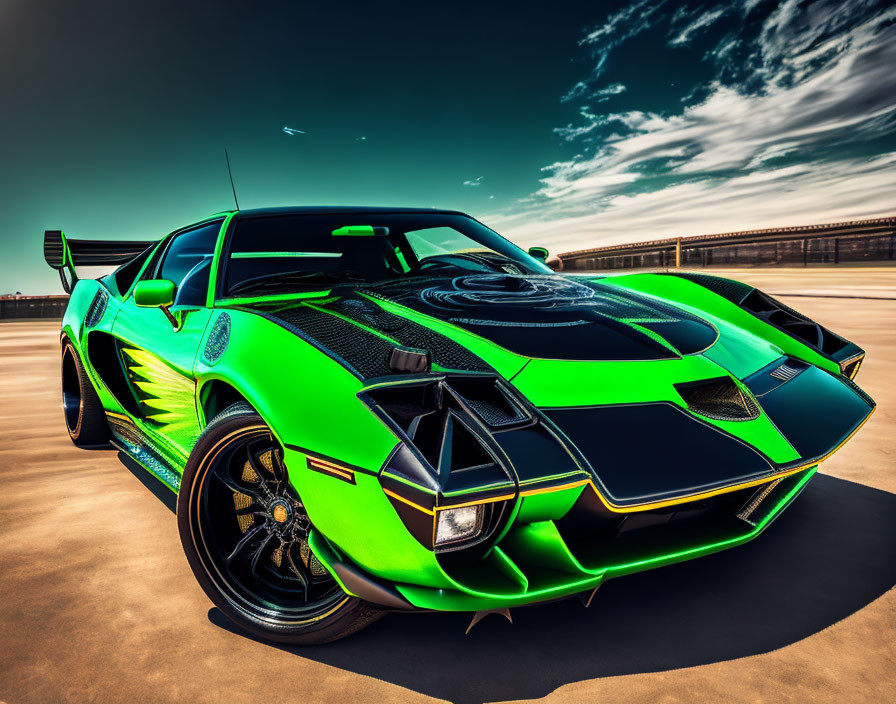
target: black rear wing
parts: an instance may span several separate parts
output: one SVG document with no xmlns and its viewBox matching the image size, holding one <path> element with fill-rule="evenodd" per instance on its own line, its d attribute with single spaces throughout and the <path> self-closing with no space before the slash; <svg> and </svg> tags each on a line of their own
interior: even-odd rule
<svg viewBox="0 0 896 704">
<path fill-rule="evenodd" d="M 104 266 L 124 264 L 157 242 L 153 241 L 119 240 L 112 241 L 68 239 L 61 230 L 46 230 L 44 237 L 44 257 L 50 267 L 59 271 L 63 286 L 68 293 L 78 279 L 76 266 Z M 66 278 L 66 270 L 70 276 Z"/>
</svg>

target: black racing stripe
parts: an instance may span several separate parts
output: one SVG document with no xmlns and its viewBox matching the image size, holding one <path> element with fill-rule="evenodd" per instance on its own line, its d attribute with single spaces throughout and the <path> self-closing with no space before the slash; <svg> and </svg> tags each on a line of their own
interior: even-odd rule
<svg viewBox="0 0 896 704">
<path fill-rule="evenodd" d="M 344 298 L 327 306 L 337 312 L 380 331 L 406 346 L 429 350 L 434 363 L 445 369 L 454 369 L 467 371 L 490 372 L 494 371 L 490 365 L 462 345 L 443 334 L 407 318 L 387 311 L 381 308 L 374 302 L 364 298 Z"/>
<path fill-rule="evenodd" d="M 282 327 L 311 344 L 343 366 L 361 380 L 394 374 L 388 365 L 389 354 L 395 345 L 349 322 L 306 306 L 298 306 L 275 312 L 242 306 L 238 309 L 258 315 Z"/>
<path fill-rule="evenodd" d="M 856 393 L 849 381 L 812 366 L 807 366 L 801 373 L 764 394 L 760 399 L 761 405 L 772 421 L 800 455 L 802 463 L 823 457 L 834 450 L 852 434 L 872 412 L 875 403 L 867 395 Z"/>
<path fill-rule="evenodd" d="M 658 272 L 658 275 L 673 276 L 690 281 L 734 303 L 739 305 L 743 300 L 754 288 L 747 284 L 737 281 L 712 275 L 689 272 Z"/>
</svg>

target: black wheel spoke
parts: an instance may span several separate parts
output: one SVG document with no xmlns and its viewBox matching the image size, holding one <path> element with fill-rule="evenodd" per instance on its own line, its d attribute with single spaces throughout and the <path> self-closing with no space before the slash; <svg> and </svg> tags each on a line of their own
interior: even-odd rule
<svg viewBox="0 0 896 704">
<path fill-rule="evenodd" d="M 263 558 L 269 558 L 272 551 L 272 548 L 276 541 L 276 536 L 272 535 L 268 535 L 263 541 L 253 556 L 251 564 L 251 574 L 257 579 L 259 578 L 258 571 L 259 566 L 262 562 Z"/>
<path fill-rule="evenodd" d="M 287 474 L 285 466 L 282 459 L 281 452 L 277 449 L 273 449 L 271 455 L 272 466 L 274 467 L 274 472 L 278 480 L 282 483 L 287 484 L 286 479 Z"/>
<path fill-rule="evenodd" d="M 259 510 L 260 508 L 257 503 L 253 503 L 253 504 L 244 508 L 238 509 L 235 512 L 237 516 L 245 516 L 250 515 L 255 516 L 268 517 L 268 512 L 263 510 Z"/>
<path fill-rule="evenodd" d="M 265 450 L 257 453 L 251 446 L 247 448 L 248 459 L 249 463 L 259 480 L 258 486 L 265 497 L 269 500 L 274 498 L 274 494 L 268 486 L 268 483 L 272 481 L 269 477 L 273 476 L 272 472 L 268 470 L 260 459 Z"/>
<path fill-rule="evenodd" d="M 270 451 L 273 455 L 273 448 L 269 441 L 257 441 L 246 446 L 249 461 L 253 469 L 261 479 L 278 479 L 273 468 L 273 459 L 270 468 L 262 461 L 261 457 Z"/>
<path fill-rule="evenodd" d="M 294 550 L 297 544 L 295 542 L 286 550 L 286 556 L 290 570 L 302 584 L 307 598 L 310 580 L 310 577 L 300 556 L 299 559 L 294 559 Z"/>
<path fill-rule="evenodd" d="M 213 476 L 220 481 L 232 491 L 241 493 L 247 495 L 257 502 L 263 502 L 265 498 L 264 494 L 254 487 L 248 486 L 240 482 L 233 478 L 229 471 L 229 467 L 225 463 L 215 469 Z"/>
<path fill-rule="evenodd" d="M 230 565 L 236 560 L 249 551 L 249 549 L 256 540 L 266 534 L 264 526 L 255 526 L 244 535 L 236 545 L 226 559 L 228 565 Z"/>
<path fill-rule="evenodd" d="M 205 495 L 200 515 L 213 539 L 206 542 L 206 546 L 222 577 L 222 586 L 233 598 L 269 614 L 272 608 L 293 618 L 320 613 L 345 595 L 336 582 L 325 576 L 314 576 L 310 568 L 310 555 L 305 542 L 311 526 L 299 495 L 290 483 L 282 450 L 273 436 L 254 429 L 241 437 L 237 436 L 218 454 L 203 488 Z"/>
</svg>

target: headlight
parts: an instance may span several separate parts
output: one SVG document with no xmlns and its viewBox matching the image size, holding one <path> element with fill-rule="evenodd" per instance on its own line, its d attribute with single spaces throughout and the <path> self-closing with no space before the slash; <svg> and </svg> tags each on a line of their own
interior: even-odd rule
<svg viewBox="0 0 896 704">
<path fill-rule="evenodd" d="M 456 508 L 443 509 L 438 512 L 435 546 L 446 545 L 472 538 L 482 531 L 482 505 L 473 505 Z"/>
</svg>

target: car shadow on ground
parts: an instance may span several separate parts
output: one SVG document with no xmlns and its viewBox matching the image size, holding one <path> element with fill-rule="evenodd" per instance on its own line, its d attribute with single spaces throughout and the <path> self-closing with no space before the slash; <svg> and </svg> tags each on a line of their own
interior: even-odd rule
<svg viewBox="0 0 896 704">
<path fill-rule="evenodd" d="M 172 513 L 176 513 L 177 495 L 157 478 L 149 472 L 133 459 L 119 450 L 117 456 L 119 460 L 147 489 L 169 509 Z"/>
<path fill-rule="evenodd" d="M 513 625 L 497 615 L 490 615 L 465 636 L 470 614 L 392 614 L 359 633 L 336 643 L 315 647 L 278 647 L 308 659 L 376 678 L 445 700 L 466 703 L 541 697 L 563 684 L 592 678 L 667 670 L 739 658 L 776 649 L 807 637 L 856 612 L 896 584 L 896 495 L 820 474 L 809 483 L 800 498 L 757 539 L 746 545 L 701 559 L 607 582 L 587 609 L 576 599 L 513 611 Z M 209 620 L 220 628 L 253 640 L 213 608 Z"/>
</svg>

